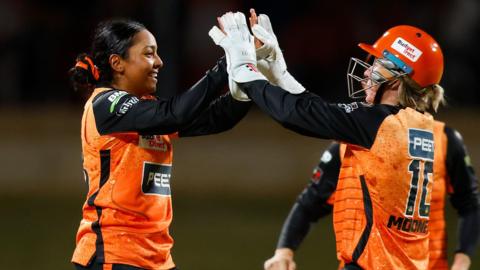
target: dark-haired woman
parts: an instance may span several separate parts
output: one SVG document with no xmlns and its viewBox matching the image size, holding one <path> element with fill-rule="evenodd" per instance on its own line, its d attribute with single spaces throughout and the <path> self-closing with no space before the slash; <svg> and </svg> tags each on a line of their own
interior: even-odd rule
<svg viewBox="0 0 480 270">
<path fill-rule="evenodd" d="M 131 21 L 109 21 L 99 25 L 95 33 L 91 54 L 81 54 L 70 73 L 75 88 L 94 89 L 84 108 L 81 133 L 84 171 L 89 190 L 83 209 L 83 217 L 77 234 L 75 251 L 72 260 L 77 269 L 176 269 L 170 253 L 173 241 L 168 231 L 172 216 L 170 181 L 172 161 L 171 138 L 212 134 L 231 129 L 247 112 L 251 103 L 234 100 L 230 94 L 218 97 L 227 82 L 225 59 L 220 59 L 214 67 L 190 89 L 184 93 L 167 100 L 158 99 L 150 95 L 156 90 L 157 74 L 164 64 L 157 53 L 157 45 L 154 36 L 141 24 Z"/>
</svg>

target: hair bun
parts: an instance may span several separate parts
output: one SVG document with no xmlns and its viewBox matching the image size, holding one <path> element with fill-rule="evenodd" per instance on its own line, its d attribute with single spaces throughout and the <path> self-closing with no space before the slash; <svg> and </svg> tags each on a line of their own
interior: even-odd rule
<svg viewBox="0 0 480 270">
<path fill-rule="evenodd" d="M 95 65 L 93 61 L 90 56 L 85 53 L 83 53 L 77 56 L 75 66 L 71 68 L 69 72 L 71 76 L 72 83 L 75 90 L 80 90 L 85 89 L 90 90 L 95 87 L 96 82 L 98 81 L 100 76 L 98 68 Z"/>
<path fill-rule="evenodd" d="M 99 71 L 98 69 L 93 62 L 93 60 L 86 54 L 81 54 L 77 59 L 76 63 L 75 68 L 80 68 L 89 71 L 92 75 L 92 76 L 95 81 L 98 81 L 99 77 Z"/>
</svg>

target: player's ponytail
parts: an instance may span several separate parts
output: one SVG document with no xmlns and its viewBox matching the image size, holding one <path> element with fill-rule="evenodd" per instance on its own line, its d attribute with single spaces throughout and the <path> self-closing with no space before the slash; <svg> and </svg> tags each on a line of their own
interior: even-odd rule
<svg viewBox="0 0 480 270">
<path fill-rule="evenodd" d="M 113 72 L 109 61 L 112 54 L 118 55 L 125 59 L 128 57 L 128 50 L 133 44 L 133 37 L 139 32 L 145 29 L 145 26 L 138 22 L 129 20 L 112 20 L 101 22 L 96 28 L 91 48 L 91 54 L 82 53 L 78 56 L 74 65 L 69 71 L 72 84 L 75 90 L 85 90 L 90 91 L 97 87 L 110 87 L 113 79 Z"/>
<path fill-rule="evenodd" d="M 89 55 L 85 53 L 81 53 L 83 54 L 78 55 L 76 59 L 75 66 L 71 68 L 69 72 L 73 87 L 75 91 L 90 90 L 95 87 L 96 84 L 100 77 L 98 69 Z"/>
<path fill-rule="evenodd" d="M 432 110 L 436 112 L 439 106 L 445 104 L 444 94 L 444 90 L 439 84 L 435 84 L 428 86 L 424 88 L 420 87 L 417 83 L 407 76 L 400 77 L 399 98 L 399 104 L 405 107 L 409 107 L 421 111 L 425 111 Z"/>
<path fill-rule="evenodd" d="M 441 105 L 445 105 L 446 103 L 444 95 L 444 91 L 443 87 L 438 84 L 435 84 L 431 86 L 431 90 L 428 95 L 429 100 L 431 103 L 430 107 L 436 112 L 439 106 Z"/>
</svg>

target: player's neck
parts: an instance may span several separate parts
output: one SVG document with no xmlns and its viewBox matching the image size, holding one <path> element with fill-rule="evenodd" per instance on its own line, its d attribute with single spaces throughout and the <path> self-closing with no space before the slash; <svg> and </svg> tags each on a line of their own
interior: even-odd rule
<svg viewBox="0 0 480 270">
<path fill-rule="evenodd" d="M 393 89 L 389 88 L 391 89 L 386 89 L 383 94 L 380 103 L 383 104 L 391 105 L 395 106 L 399 104 L 398 91 L 397 89 Z"/>
</svg>

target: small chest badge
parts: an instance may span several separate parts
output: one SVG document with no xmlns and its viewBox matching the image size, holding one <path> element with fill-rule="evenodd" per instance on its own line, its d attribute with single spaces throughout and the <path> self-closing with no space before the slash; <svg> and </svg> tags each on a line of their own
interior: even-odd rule
<svg viewBox="0 0 480 270">
<path fill-rule="evenodd" d="M 139 137 L 139 146 L 143 148 L 160 151 L 166 152 L 168 150 L 168 146 L 166 142 L 163 140 L 161 135 L 144 135 Z"/>
</svg>

